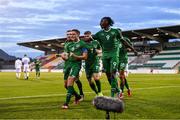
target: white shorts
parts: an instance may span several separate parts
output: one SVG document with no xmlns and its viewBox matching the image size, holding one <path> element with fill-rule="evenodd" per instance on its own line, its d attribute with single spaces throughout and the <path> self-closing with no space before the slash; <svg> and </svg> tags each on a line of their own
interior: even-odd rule
<svg viewBox="0 0 180 120">
<path fill-rule="evenodd" d="M 25 72 L 29 72 L 30 71 L 29 66 L 30 65 L 24 65 L 23 71 Z"/>
<path fill-rule="evenodd" d="M 125 70 L 124 71 L 125 77 L 128 77 L 129 72 L 128 68 L 128 64 L 127 63 Z M 116 72 L 116 75 L 119 76 L 120 76 L 119 72 Z"/>
<path fill-rule="evenodd" d="M 83 76 L 82 75 L 82 71 L 79 72 L 79 77 Z"/>
<path fill-rule="evenodd" d="M 128 64 L 127 63 L 125 70 L 125 76 L 128 77 L 129 72 L 128 68 Z"/>
<path fill-rule="evenodd" d="M 21 72 L 21 68 L 16 68 L 16 72 L 19 73 Z"/>
</svg>

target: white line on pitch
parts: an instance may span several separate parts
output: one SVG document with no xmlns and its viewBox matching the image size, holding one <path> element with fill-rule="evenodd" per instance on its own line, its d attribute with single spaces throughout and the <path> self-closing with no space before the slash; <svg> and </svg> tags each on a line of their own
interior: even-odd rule
<svg viewBox="0 0 180 120">
<path fill-rule="evenodd" d="M 47 95 L 43 95 L 29 96 L 22 96 L 14 97 L 0 98 L 0 100 L 4 100 L 17 99 L 30 98 L 34 98 L 49 97 L 64 96 L 67 94 L 49 94 Z M 150 89 L 154 89 L 169 88 L 175 88 L 180 87 L 180 86 L 160 86 L 158 87 L 154 87 L 140 88 L 134 88 L 133 91 L 136 90 L 145 90 L 148 89 L 146 90 Z M 95 92 L 93 92 L 83 92 L 86 94 L 91 94 Z M 111 91 L 109 90 L 104 90 L 106 91 L 102 91 L 105 93 Z"/>
</svg>

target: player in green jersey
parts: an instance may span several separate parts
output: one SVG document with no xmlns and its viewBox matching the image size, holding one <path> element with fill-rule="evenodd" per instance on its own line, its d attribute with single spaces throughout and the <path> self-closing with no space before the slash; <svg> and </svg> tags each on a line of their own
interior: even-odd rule
<svg viewBox="0 0 180 120">
<path fill-rule="evenodd" d="M 86 60 L 87 58 L 87 48 L 86 50 L 84 41 L 80 40 L 79 37 L 79 31 L 75 29 L 73 29 L 71 33 L 72 33 L 71 38 L 71 40 L 74 42 L 71 44 L 67 45 L 67 52 L 69 55 L 68 61 L 69 59 L 69 64 L 71 67 L 69 69 L 70 72 L 67 80 L 67 91 L 66 100 L 62 107 L 64 109 L 68 109 L 68 105 L 70 101 L 72 95 L 75 95 L 76 99 L 76 103 L 77 102 L 81 99 L 81 96 L 76 93 L 73 86 L 74 82 L 77 78 L 78 76 L 79 78 L 79 72 L 81 68 L 81 64 L 82 60 Z M 63 55 L 62 54 L 62 58 L 65 59 L 67 58 L 63 58 Z"/>
<path fill-rule="evenodd" d="M 34 63 L 36 74 L 36 79 L 39 79 L 40 77 L 40 73 L 41 61 L 37 59 L 36 60 L 35 58 Z"/>
<path fill-rule="evenodd" d="M 71 66 L 70 67 L 69 60 L 70 59 L 65 60 L 64 67 L 64 85 L 67 90 L 67 81 L 70 71 L 71 70 L 69 70 Z M 72 40 L 71 42 L 71 34 L 72 30 L 68 30 L 66 33 L 67 37 L 67 39 L 64 44 L 64 52 L 68 53 L 67 52 L 67 46 L 74 43 L 73 42 Z M 75 81 L 78 87 L 79 91 L 80 94 L 82 98 L 80 99 L 83 100 L 84 99 L 84 95 L 82 87 L 82 84 L 80 80 L 79 81 L 79 77 L 77 77 L 77 79 Z"/>
<path fill-rule="evenodd" d="M 65 61 L 64 64 L 63 72 L 64 74 L 64 86 L 67 90 L 67 81 L 69 74 L 70 71 L 67 69 L 71 66 L 68 66 L 70 61 L 66 58 L 66 59 L 63 58 L 68 57 L 67 50 L 67 46 L 71 44 L 73 44 L 73 40 L 72 42 L 70 38 L 71 38 L 71 30 L 67 30 L 66 35 L 67 37 L 65 43 L 63 44 L 64 48 L 64 51 L 61 55 L 62 59 Z"/>
<path fill-rule="evenodd" d="M 103 67 L 109 82 L 111 86 L 111 96 L 114 97 L 116 92 L 118 96 L 121 100 L 121 93 L 117 83 L 116 72 L 118 71 L 119 59 L 119 44 L 122 40 L 122 44 L 125 44 L 129 46 L 129 45 L 125 40 L 124 42 L 123 37 L 120 30 L 112 28 L 110 27 L 113 26 L 114 22 L 110 17 L 103 17 L 100 22 L 100 27 L 101 25 L 102 30 L 101 30 L 94 35 L 93 38 L 97 40 L 100 44 L 102 47 L 102 55 Z"/>
<path fill-rule="evenodd" d="M 103 96 L 102 92 L 101 91 L 101 87 L 100 76 L 99 71 L 100 73 L 100 57 L 98 55 L 102 53 L 101 47 L 98 41 L 92 39 L 91 34 L 91 32 L 90 31 L 86 31 L 84 34 L 84 42 L 85 40 L 87 47 L 88 45 L 88 57 L 85 61 L 85 67 L 86 77 L 88 80 L 90 86 L 93 91 L 99 96 Z M 92 80 L 92 78 L 93 78 L 96 84 L 96 86 Z"/>
<path fill-rule="evenodd" d="M 119 30 L 117 29 L 111 28 L 111 25 L 112 27 L 114 23 L 113 20 L 109 17 L 103 17 L 100 22 L 100 27 L 101 25 L 102 30 L 101 30 L 94 35 L 93 38 L 99 42 L 102 48 L 102 55 L 103 67 L 106 74 L 108 80 L 111 86 L 111 96 L 114 97 L 115 95 L 116 92 L 118 96 L 119 99 L 120 97 L 120 89 L 118 87 L 116 75 L 117 69 L 118 71 L 119 57 L 119 41 L 122 37 Z"/>
<path fill-rule="evenodd" d="M 128 91 L 126 92 L 128 92 L 128 96 L 131 96 L 131 92 L 127 81 L 125 73 L 126 69 L 129 69 L 127 68 L 128 64 L 128 58 L 127 49 L 129 49 L 129 48 L 121 43 L 120 42 L 119 48 L 120 46 L 119 57 L 120 55 L 119 60 L 119 69 L 118 67 L 119 73 L 119 77 L 121 81 L 120 82 L 120 87 L 122 91 L 121 98 L 123 98 L 124 89 L 124 85 L 125 85 Z M 132 47 L 132 44 L 130 40 L 126 37 L 123 37 L 123 40 L 126 40 Z M 133 51 L 135 51 L 134 49 Z"/>
</svg>

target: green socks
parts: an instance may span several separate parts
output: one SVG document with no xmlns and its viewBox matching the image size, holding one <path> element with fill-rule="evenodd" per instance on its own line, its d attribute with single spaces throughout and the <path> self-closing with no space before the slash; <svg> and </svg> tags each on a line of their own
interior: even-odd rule
<svg viewBox="0 0 180 120">
<path fill-rule="evenodd" d="M 97 88 L 98 88 L 98 93 L 101 92 L 101 84 L 100 80 L 95 80 Z"/>
<path fill-rule="evenodd" d="M 94 83 L 95 82 L 91 82 L 90 85 L 91 89 L 97 94 L 98 92 Z"/>
<path fill-rule="evenodd" d="M 76 98 L 78 95 L 79 94 L 75 91 L 73 86 L 68 86 L 67 89 L 66 102 L 66 104 L 69 104 L 72 94 L 73 96 L 74 94 Z"/>
<path fill-rule="evenodd" d="M 84 95 L 82 88 L 82 84 L 80 80 L 79 79 L 75 81 L 78 87 L 80 95 Z"/>
<path fill-rule="evenodd" d="M 129 88 L 129 87 L 126 77 L 125 79 L 125 85 L 128 90 Z"/>
</svg>

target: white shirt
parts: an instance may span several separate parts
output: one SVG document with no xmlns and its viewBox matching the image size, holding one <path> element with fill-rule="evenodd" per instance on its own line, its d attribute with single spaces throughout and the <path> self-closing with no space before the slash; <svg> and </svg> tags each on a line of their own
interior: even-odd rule
<svg viewBox="0 0 180 120">
<path fill-rule="evenodd" d="M 30 59 L 28 57 L 24 57 L 23 59 L 22 57 L 22 61 L 24 65 L 29 65 Z"/>
<path fill-rule="evenodd" d="M 22 66 L 22 61 L 18 59 L 15 61 L 15 66 L 16 70 L 17 68 L 21 68 Z"/>
</svg>

